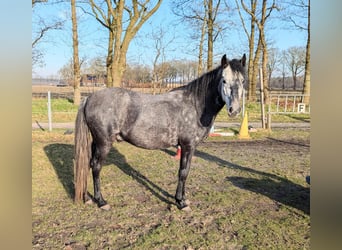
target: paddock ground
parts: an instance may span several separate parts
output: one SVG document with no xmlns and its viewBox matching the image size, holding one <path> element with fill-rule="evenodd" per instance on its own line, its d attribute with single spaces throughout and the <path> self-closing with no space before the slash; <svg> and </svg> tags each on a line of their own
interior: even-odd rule
<svg viewBox="0 0 342 250">
<path fill-rule="evenodd" d="M 65 130 L 55 130 L 51 132 L 32 130 L 32 249 L 39 249 L 275 249 L 310 249 L 310 187 L 305 181 L 305 177 L 310 174 L 310 129 L 278 128 L 269 133 L 260 131 L 250 140 L 239 140 L 235 137 L 230 138 L 222 137 L 209 138 L 198 146 L 187 182 L 187 197 L 191 202 L 192 211 L 188 213 L 180 211 L 172 204 L 177 182 L 178 161 L 174 161 L 175 148 L 151 151 L 137 148 L 126 143 L 114 144 L 101 174 L 103 195 L 111 206 L 111 211 L 103 211 L 92 205 L 75 205 L 72 200 L 73 186 L 73 134 L 64 134 Z M 90 178 L 88 190 L 92 193 Z"/>
</svg>

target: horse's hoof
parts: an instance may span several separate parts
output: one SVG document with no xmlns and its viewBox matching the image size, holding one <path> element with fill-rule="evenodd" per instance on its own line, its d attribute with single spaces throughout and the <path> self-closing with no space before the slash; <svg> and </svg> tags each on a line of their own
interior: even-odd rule
<svg viewBox="0 0 342 250">
<path fill-rule="evenodd" d="M 93 200 L 91 199 L 87 200 L 85 203 L 86 205 L 90 205 L 94 204 Z"/>
<path fill-rule="evenodd" d="M 191 206 L 186 206 L 180 210 L 186 212 L 190 212 L 193 210 L 189 207 Z"/>
<path fill-rule="evenodd" d="M 100 208 L 106 211 L 110 210 L 110 205 L 108 204 L 106 204 L 100 207 Z"/>
</svg>

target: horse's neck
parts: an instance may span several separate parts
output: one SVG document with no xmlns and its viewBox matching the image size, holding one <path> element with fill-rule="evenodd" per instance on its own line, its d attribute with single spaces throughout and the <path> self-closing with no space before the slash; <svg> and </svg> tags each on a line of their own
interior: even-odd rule
<svg viewBox="0 0 342 250">
<path fill-rule="evenodd" d="M 208 127 L 208 126 L 211 127 L 217 115 L 224 106 L 224 103 L 221 97 L 217 94 L 214 93 L 206 97 L 204 109 L 203 107 L 202 112 L 200 115 L 200 121 L 203 126 Z"/>
</svg>

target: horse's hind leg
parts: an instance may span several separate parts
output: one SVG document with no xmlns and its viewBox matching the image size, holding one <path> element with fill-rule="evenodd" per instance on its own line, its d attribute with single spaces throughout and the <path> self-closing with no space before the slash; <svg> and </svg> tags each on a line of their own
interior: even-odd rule
<svg viewBox="0 0 342 250">
<path fill-rule="evenodd" d="M 105 209 L 109 209 L 109 207 L 106 202 L 103 198 L 101 193 L 100 174 L 102 166 L 103 163 L 109 151 L 110 151 L 111 145 L 109 142 L 101 142 L 101 143 L 93 141 L 92 146 L 92 157 L 90 163 L 92 170 L 93 181 L 94 189 L 94 198 L 97 203 L 98 206 Z"/>
</svg>

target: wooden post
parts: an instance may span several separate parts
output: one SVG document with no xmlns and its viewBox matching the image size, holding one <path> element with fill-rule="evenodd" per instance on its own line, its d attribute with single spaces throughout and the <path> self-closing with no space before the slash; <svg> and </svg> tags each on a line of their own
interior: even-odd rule
<svg viewBox="0 0 342 250">
<path fill-rule="evenodd" d="M 266 128 L 265 123 L 265 113 L 264 100 L 264 96 L 263 79 L 262 81 L 263 77 L 262 68 L 259 68 L 259 74 L 260 88 L 261 110 L 261 114 L 262 128 L 264 129 Z"/>
<path fill-rule="evenodd" d="M 48 92 L 48 104 L 47 102 L 48 108 L 48 122 L 49 130 L 51 133 L 52 129 L 52 121 L 51 106 L 51 94 L 49 90 Z"/>
<path fill-rule="evenodd" d="M 272 96 L 269 96 L 268 112 L 267 113 L 267 122 L 266 126 L 269 132 L 271 132 L 271 100 Z"/>
</svg>

